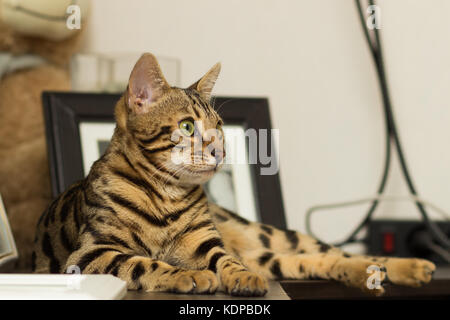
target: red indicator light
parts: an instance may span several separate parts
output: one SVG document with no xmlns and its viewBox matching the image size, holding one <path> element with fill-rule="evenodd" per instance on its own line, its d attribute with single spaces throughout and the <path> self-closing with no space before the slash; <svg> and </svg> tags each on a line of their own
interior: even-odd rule
<svg viewBox="0 0 450 320">
<path fill-rule="evenodd" d="M 394 232 L 386 232 L 384 233 L 383 234 L 383 251 L 386 253 L 393 253 L 395 250 Z"/>
</svg>

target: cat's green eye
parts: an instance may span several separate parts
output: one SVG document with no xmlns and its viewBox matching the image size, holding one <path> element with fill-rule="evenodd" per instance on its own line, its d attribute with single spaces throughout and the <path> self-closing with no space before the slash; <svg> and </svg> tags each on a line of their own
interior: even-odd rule
<svg viewBox="0 0 450 320">
<path fill-rule="evenodd" d="M 195 128 L 194 123 L 190 120 L 184 120 L 179 123 L 179 127 L 183 134 L 187 136 L 192 136 L 195 130 Z"/>
</svg>

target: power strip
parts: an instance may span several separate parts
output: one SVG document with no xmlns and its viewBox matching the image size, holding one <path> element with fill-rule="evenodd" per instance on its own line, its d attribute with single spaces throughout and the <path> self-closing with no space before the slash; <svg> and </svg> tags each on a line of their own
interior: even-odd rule
<svg viewBox="0 0 450 320">
<path fill-rule="evenodd" d="M 371 255 L 393 256 L 404 257 L 415 257 L 428 259 L 439 265 L 445 265 L 446 263 L 443 259 L 436 254 L 428 250 L 418 247 L 413 241 L 417 233 L 426 229 L 425 225 L 421 221 L 405 220 L 374 220 L 369 223 L 368 238 L 368 248 Z M 450 237 L 450 222 L 436 222 L 440 229 Z"/>
</svg>

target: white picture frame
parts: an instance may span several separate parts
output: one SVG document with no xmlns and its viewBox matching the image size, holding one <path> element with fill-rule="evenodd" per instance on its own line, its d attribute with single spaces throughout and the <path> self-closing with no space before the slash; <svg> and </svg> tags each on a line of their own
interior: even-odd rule
<svg viewBox="0 0 450 320">
<path fill-rule="evenodd" d="M 0 276 L 0 300 L 118 300 L 124 298 L 127 292 L 126 282 L 111 275 L 57 274 L 5 274 Z"/>
</svg>

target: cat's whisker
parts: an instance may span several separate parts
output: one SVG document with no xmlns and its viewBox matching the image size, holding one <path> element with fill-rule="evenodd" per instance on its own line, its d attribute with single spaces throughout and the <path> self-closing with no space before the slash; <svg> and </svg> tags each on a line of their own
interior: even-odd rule
<svg viewBox="0 0 450 320">
<path fill-rule="evenodd" d="M 234 99 L 229 99 L 225 101 L 217 108 L 216 112 L 219 113 L 220 109 L 227 103 L 233 100 Z"/>
<path fill-rule="evenodd" d="M 171 174 L 167 177 L 163 183 L 163 187 L 165 187 L 169 181 L 169 179 L 175 177 L 175 175 L 183 171 L 183 168 L 178 168 L 180 169 L 177 169 Z"/>
<path fill-rule="evenodd" d="M 164 164 L 159 164 L 161 165 L 155 165 L 155 169 L 156 169 L 154 173 L 149 177 L 149 179 L 153 179 L 155 175 L 155 174 L 160 173 L 161 169 L 167 170 L 168 169 L 164 166 L 162 165 Z"/>
<path fill-rule="evenodd" d="M 213 96 L 211 100 L 210 105 L 211 105 L 213 109 L 215 109 L 214 106 L 217 98 L 215 97 L 217 96 Z"/>
</svg>

